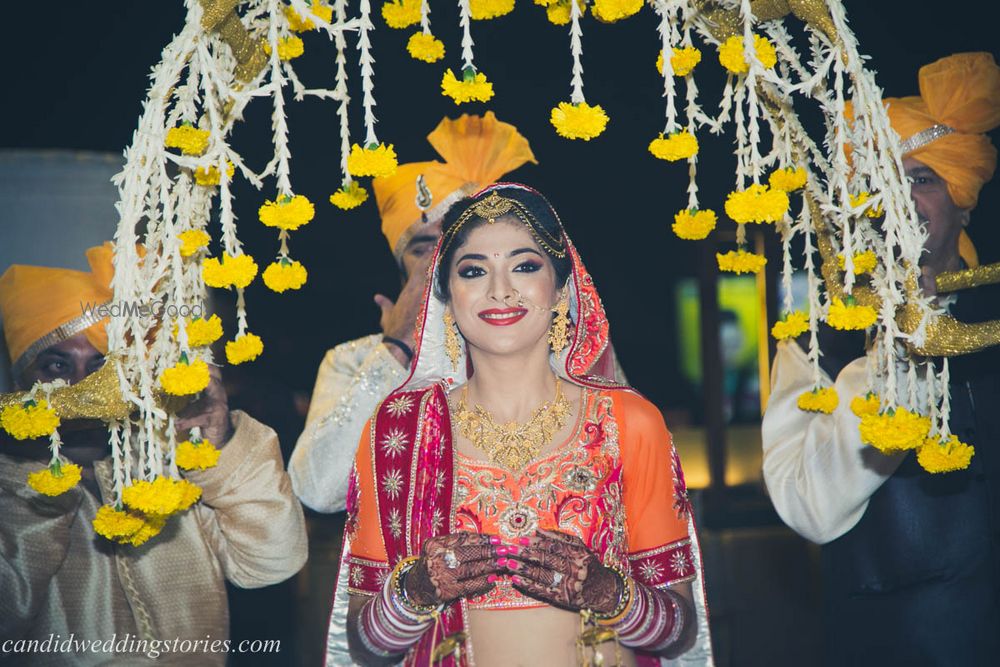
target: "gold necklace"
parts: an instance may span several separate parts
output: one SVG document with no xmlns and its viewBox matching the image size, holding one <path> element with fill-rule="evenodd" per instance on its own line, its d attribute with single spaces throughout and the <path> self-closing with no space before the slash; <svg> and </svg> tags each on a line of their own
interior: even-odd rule
<svg viewBox="0 0 1000 667">
<path fill-rule="evenodd" d="M 452 419 L 458 426 L 462 435 L 471 441 L 476 448 L 486 453 L 492 463 L 516 472 L 520 471 L 537 456 L 541 450 L 563 426 L 572 406 L 562 393 L 561 383 L 557 378 L 555 398 L 536 409 L 529 420 L 522 424 L 514 421 L 498 424 L 492 415 L 477 403 L 471 411 L 467 404 L 468 385 L 464 388 L 457 407 L 453 412 Z"/>
</svg>

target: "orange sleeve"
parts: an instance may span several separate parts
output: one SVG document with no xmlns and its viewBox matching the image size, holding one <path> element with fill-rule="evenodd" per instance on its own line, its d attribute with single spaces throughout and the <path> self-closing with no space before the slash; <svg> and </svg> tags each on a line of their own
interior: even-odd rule
<svg viewBox="0 0 1000 667">
<path fill-rule="evenodd" d="M 673 472 L 673 448 L 671 436 L 658 409 L 647 400 L 632 392 L 622 392 L 615 395 L 615 403 L 619 410 L 618 418 L 623 474 L 623 494 L 628 534 L 628 548 L 630 552 L 646 551 L 688 537 L 687 517 L 680 514 L 675 505 L 675 489 L 679 488 Z"/>
<path fill-rule="evenodd" d="M 364 428 L 355 459 L 355 469 L 357 476 L 358 494 L 358 505 L 355 531 L 351 541 L 351 554 L 352 558 L 383 563 L 387 561 L 387 554 L 381 532 L 381 523 L 378 514 L 371 444 L 371 419 Z"/>
</svg>

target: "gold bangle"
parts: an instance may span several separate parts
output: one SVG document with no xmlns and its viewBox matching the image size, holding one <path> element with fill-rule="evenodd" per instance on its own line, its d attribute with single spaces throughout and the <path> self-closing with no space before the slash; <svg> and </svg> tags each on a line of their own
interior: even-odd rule
<svg viewBox="0 0 1000 667">
<path fill-rule="evenodd" d="M 607 567 L 614 572 L 621 582 L 622 589 L 618 603 L 613 611 L 606 614 L 594 611 L 593 614 L 594 619 L 601 625 L 614 625 L 621 621 L 629 611 L 636 596 L 633 581 L 620 567 L 612 565 Z"/>
<path fill-rule="evenodd" d="M 419 560 L 419 556 L 410 556 L 402 559 L 395 566 L 391 574 L 391 585 L 393 590 L 400 601 L 408 610 L 417 616 L 424 616 L 419 620 L 427 620 L 432 617 L 435 612 L 439 612 L 442 606 L 437 604 L 425 605 L 418 604 L 411 599 L 406 593 L 403 583 L 405 575 L 414 567 Z"/>
</svg>

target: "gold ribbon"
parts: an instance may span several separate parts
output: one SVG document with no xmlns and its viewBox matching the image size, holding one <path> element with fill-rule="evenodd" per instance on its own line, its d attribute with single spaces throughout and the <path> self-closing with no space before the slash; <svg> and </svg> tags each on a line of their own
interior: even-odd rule
<svg viewBox="0 0 1000 667">
<path fill-rule="evenodd" d="M 267 56 L 260 41 L 252 39 L 236 12 L 236 8 L 241 0 L 199 0 L 203 10 L 202 25 L 205 30 L 217 32 L 220 37 L 230 48 L 237 63 L 235 71 L 236 78 L 243 83 L 251 82 L 267 64 Z"/>
<path fill-rule="evenodd" d="M 117 370 L 118 362 L 114 357 L 109 357 L 102 368 L 73 385 L 56 389 L 51 392 L 50 404 L 61 420 L 90 419 L 100 419 L 106 421 L 125 419 L 132 410 L 121 394 Z M 12 404 L 22 403 L 30 395 L 26 390 L 12 393 L 0 394 L 0 409 Z"/>
</svg>

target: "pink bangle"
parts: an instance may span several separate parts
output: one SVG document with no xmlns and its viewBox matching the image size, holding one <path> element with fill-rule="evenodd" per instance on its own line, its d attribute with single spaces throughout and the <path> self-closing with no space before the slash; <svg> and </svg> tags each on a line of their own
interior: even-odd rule
<svg viewBox="0 0 1000 667">
<path fill-rule="evenodd" d="M 635 584 L 633 591 L 634 598 L 624 616 L 611 626 L 616 632 L 622 645 L 654 651 L 659 651 L 676 642 L 679 637 L 684 624 L 684 608 L 674 597 L 674 593 L 664 590 L 653 589 L 640 584 Z"/>
<path fill-rule="evenodd" d="M 379 593 L 370 600 L 363 608 L 360 615 L 358 627 L 358 634 L 366 649 L 376 655 L 387 657 L 403 654 L 418 641 L 430 626 L 435 616 L 439 613 L 438 608 L 426 615 L 415 613 L 399 595 L 397 591 L 399 577 L 413 564 L 404 560 L 399 563 L 384 583 Z"/>
</svg>

